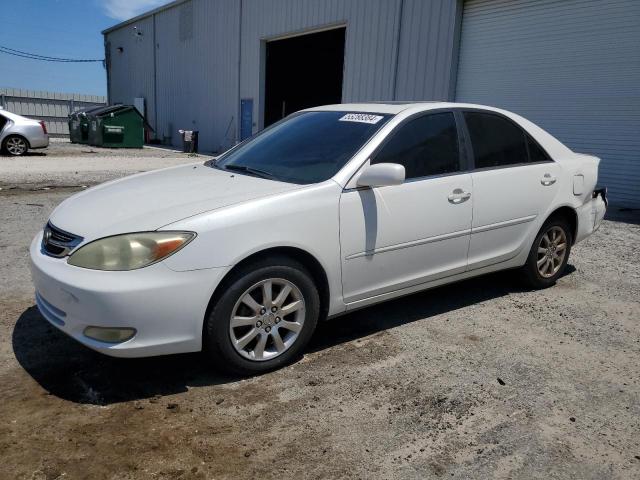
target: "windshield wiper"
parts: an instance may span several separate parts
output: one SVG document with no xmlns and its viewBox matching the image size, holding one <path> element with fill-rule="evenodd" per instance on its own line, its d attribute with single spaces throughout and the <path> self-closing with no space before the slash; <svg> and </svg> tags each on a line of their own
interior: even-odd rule
<svg viewBox="0 0 640 480">
<path fill-rule="evenodd" d="M 236 171 L 245 172 L 262 178 L 269 179 L 273 179 L 274 175 L 270 173 L 256 168 L 250 167 L 244 165 L 240 165 L 228 164 L 229 165 L 224 165 L 224 169 L 232 171 Z"/>
</svg>

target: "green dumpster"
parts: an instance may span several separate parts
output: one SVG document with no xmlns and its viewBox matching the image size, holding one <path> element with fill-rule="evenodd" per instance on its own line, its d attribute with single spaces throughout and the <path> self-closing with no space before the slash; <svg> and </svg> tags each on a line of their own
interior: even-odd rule
<svg viewBox="0 0 640 480">
<path fill-rule="evenodd" d="M 88 135 L 89 145 L 111 148 L 142 148 L 144 143 L 144 134 L 145 128 L 150 128 L 143 117 L 134 106 L 128 105 L 116 105 L 103 108 L 93 112 L 88 116 L 89 120 L 89 130 Z"/>
<path fill-rule="evenodd" d="M 69 129 L 70 141 L 73 143 L 88 144 L 89 119 L 92 113 L 92 112 L 100 110 L 104 108 L 104 106 L 94 107 L 96 106 L 86 109 L 77 111 L 69 115 Z"/>
</svg>

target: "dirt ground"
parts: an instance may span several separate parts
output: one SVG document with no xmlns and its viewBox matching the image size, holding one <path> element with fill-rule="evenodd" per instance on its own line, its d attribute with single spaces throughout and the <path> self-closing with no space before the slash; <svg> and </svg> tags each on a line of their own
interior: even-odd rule
<svg viewBox="0 0 640 480">
<path fill-rule="evenodd" d="M 148 170 L 166 167 L 182 163 L 196 162 L 200 157 L 205 158 L 209 157 L 179 153 L 162 147 L 146 147 L 142 149 L 110 149 L 69 143 L 66 139 L 51 139 L 51 144 L 47 149 L 29 151 L 26 157 L 16 158 L 0 155 L 0 191 L 15 189 L 40 189 L 50 187 L 62 188 L 66 187 L 81 188 L 122 176 Z"/>
<path fill-rule="evenodd" d="M 605 221 L 599 232 L 573 249 L 566 275 L 552 288 L 537 292 L 522 290 L 512 273 L 501 273 L 444 287 L 375 306 L 322 324 L 303 358 L 284 369 L 255 378 L 241 379 L 219 376 L 199 354 L 132 360 L 111 359 L 86 349 L 48 325 L 35 309 L 28 269 L 28 244 L 55 205 L 84 186 L 137 171 L 197 160 L 180 153 L 147 149 L 140 152 L 107 151 L 60 144 L 43 156 L 0 159 L 0 479 L 156 479 L 299 478 L 612 479 L 640 479 L 640 216 L 617 211 L 618 221 Z"/>
</svg>

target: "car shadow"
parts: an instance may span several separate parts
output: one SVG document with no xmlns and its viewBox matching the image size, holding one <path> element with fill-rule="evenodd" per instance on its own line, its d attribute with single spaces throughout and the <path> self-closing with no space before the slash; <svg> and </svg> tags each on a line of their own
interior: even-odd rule
<svg viewBox="0 0 640 480">
<path fill-rule="evenodd" d="M 318 351 L 395 327 L 460 309 L 470 305 L 497 298 L 513 293 L 529 290 L 514 271 L 502 271 L 420 292 L 365 308 L 324 322 L 319 325 L 307 351 Z M 577 269 L 568 263 L 561 277 L 572 274 Z"/>
<path fill-rule="evenodd" d="M 8 154 L 4 152 L 0 153 L 0 156 L 10 158 L 15 158 L 39 156 L 40 157 L 47 156 L 47 152 L 41 152 L 31 151 L 29 150 L 23 154 L 19 157 L 13 156 Z"/>
<path fill-rule="evenodd" d="M 24 370 L 46 391 L 60 398 L 77 403 L 104 405 L 186 392 L 189 387 L 218 385 L 236 381 L 240 378 L 223 375 L 215 371 L 204 355 L 199 353 L 174 355 L 136 359 L 122 359 L 105 356 L 88 349 L 50 325 L 33 305 L 20 314 L 13 331 L 12 342 L 15 357 Z M 525 290 L 511 272 L 502 272 L 433 289 L 359 310 L 321 323 L 306 351 L 316 352 L 384 330 L 460 309 L 470 305 Z M 573 273 L 576 269 L 568 264 L 564 276 Z"/>
<path fill-rule="evenodd" d="M 173 355 L 135 359 L 115 358 L 100 354 L 80 344 L 48 323 L 33 305 L 21 314 L 14 328 L 12 342 L 15 357 L 26 372 L 50 394 L 73 402 L 103 405 L 185 392 L 189 386 L 200 386 L 221 384 L 235 379 L 218 374 L 208 363 L 204 355 L 198 353 Z"/>
</svg>

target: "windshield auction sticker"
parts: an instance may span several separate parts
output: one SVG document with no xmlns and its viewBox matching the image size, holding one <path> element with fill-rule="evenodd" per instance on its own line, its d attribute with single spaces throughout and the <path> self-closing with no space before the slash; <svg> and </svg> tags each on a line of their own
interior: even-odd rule
<svg viewBox="0 0 640 480">
<path fill-rule="evenodd" d="M 339 119 L 339 121 L 357 122 L 362 123 L 375 124 L 379 122 L 384 117 L 382 116 L 369 114 L 359 113 L 348 113 Z"/>
</svg>

